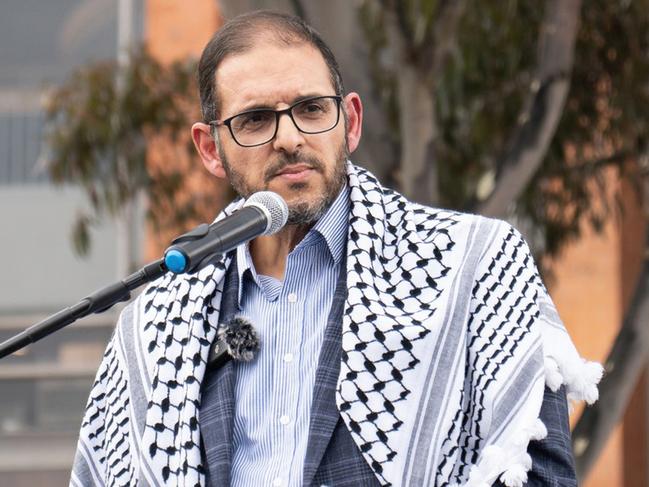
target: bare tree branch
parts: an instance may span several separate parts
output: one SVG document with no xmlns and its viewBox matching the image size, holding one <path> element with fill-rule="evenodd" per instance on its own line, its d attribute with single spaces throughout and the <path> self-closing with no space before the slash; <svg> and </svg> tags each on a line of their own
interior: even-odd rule
<svg viewBox="0 0 649 487">
<path fill-rule="evenodd" d="M 420 59 L 421 67 L 427 74 L 428 78 L 434 82 L 442 71 L 447 59 L 453 48 L 457 40 L 457 30 L 461 19 L 467 4 L 466 0 L 445 0 L 439 2 L 434 24 L 422 46 L 424 51 Z"/>
<path fill-rule="evenodd" d="M 400 188 L 403 193 L 412 199 L 422 202 L 436 201 L 438 192 L 435 158 L 432 152 L 432 144 L 437 134 L 437 128 L 432 90 L 426 81 L 426 73 L 422 72 L 411 55 L 407 55 L 410 45 L 397 12 L 392 8 L 386 12 L 386 26 L 389 42 L 394 47 L 395 57 L 394 61 L 396 70 L 399 74 L 397 85 L 397 93 L 399 108 L 399 121 L 401 138 L 400 149 Z"/>
<path fill-rule="evenodd" d="M 435 204 L 439 201 L 438 174 L 435 146 L 438 142 L 438 127 L 434 101 L 435 83 L 440 79 L 439 75 L 455 41 L 458 25 L 466 4 L 466 0 L 449 0 L 441 2 L 435 17 L 435 22 L 430 31 L 419 44 L 415 44 L 414 35 L 407 21 L 407 14 L 403 2 L 391 2 L 383 0 L 382 4 L 386 10 L 387 33 L 391 45 L 395 47 L 395 60 L 396 70 L 399 74 L 397 92 L 399 102 L 400 146 L 400 179 L 402 192 L 412 199 L 425 204 Z"/>
<path fill-rule="evenodd" d="M 584 410 L 573 431 L 572 439 L 578 477 L 583 480 L 600 453 L 613 429 L 621 419 L 647 359 L 649 347 L 649 327 L 646 320 L 649 315 L 649 260 L 645 255 L 645 261 L 633 298 L 613 347 L 605 364 L 605 374 L 599 386 L 600 394 L 598 402 Z M 649 242 L 649 232 L 646 240 Z"/>
<path fill-rule="evenodd" d="M 398 96 L 400 109 L 399 118 L 401 133 L 401 150 L 400 154 L 401 180 L 401 190 L 410 198 L 421 203 L 428 204 L 438 201 L 439 195 L 437 168 L 437 162 L 434 150 L 435 140 L 438 136 L 438 128 L 433 96 L 429 84 L 422 78 L 421 73 L 410 63 L 401 68 L 398 86 Z"/>
<path fill-rule="evenodd" d="M 604 157 L 579 162 L 575 164 L 567 165 L 566 168 L 570 171 L 576 171 L 591 172 L 598 171 L 605 167 L 617 164 L 626 161 L 635 156 L 637 156 L 637 151 L 622 150 L 620 151 Z M 548 175 L 552 175 L 551 171 Z"/>
<path fill-rule="evenodd" d="M 395 29 L 394 34 L 399 34 L 400 53 L 411 61 L 415 47 L 414 42 L 414 34 L 411 26 L 409 22 L 406 7 L 406 2 L 399 0 L 379 0 L 380 3 L 386 11 L 391 13 L 392 19 L 392 24 L 391 28 Z"/>
<path fill-rule="evenodd" d="M 570 74 L 573 66 L 574 52 L 580 9 L 581 0 L 549 0 L 546 4 L 545 16 L 541 29 L 538 57 L 537 77 L 531 83 L 530 95 L 519 118 L 519 123 L 510 138 L 510 142 L 498 165 L 495 186 L 490 194 L 477 209 L 479 213 L 489 216 L 501 216 L 506 213 L 508 205 L 517 198 L 525 188 L 543 160 L 555 132 L 563 110 L 569 89 Z"/>
</svg>

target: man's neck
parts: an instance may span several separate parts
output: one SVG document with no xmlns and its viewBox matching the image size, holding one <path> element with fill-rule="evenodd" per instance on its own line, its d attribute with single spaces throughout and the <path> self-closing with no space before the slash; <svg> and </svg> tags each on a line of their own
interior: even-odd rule
<svg viewBox="0 0 649 487">
<path fill-rule="evenodd" d="M 257 237 L 250 244 L 250 253 L 257 273 L 263 275 L 273 277 L 279 280 L 283 280 L 286 266 L 287 256 L 299 243 L 306 235 L 313 225 L 288 225 L 274 235 Z"/>
</svg>

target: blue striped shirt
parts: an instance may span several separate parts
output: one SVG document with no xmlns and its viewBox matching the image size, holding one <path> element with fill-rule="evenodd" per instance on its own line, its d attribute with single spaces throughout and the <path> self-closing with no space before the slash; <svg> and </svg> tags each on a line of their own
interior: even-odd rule
<svg viewBox="0 0 649 487">
<path fill-rule="evenodd" d="M 256 274 L 247 245 L 237 249 L 237 262 L 239 274 L 239 306 L 241 313 L 253 323 L 260 337 L 260 351 L 252 363 L 236 362 L 235 410 L 233 434 L 233 454 L 231 470 L 231 482 L 234 487 L 248 487 L 253 485 L 282 486 L 301 486 L 308 438 L 311 404 L 320 350 L 346 243 L 349 206 L 349 188 L 345 186 L 332 205 L 298 245 L 289 253 L 283 282 L 270 277 Z"/>
</svg>

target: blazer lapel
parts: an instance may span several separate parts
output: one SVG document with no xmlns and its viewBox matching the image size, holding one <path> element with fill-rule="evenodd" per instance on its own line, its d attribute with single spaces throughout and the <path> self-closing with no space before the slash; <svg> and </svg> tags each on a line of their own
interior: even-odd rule
<svg viewBox="0 0 649 487">
<path fill-rule="evenodd" d="M 340 267 L 340 272 L 334 295 L 318 363 L 312 402 L 308 442 L 303 475 L 303 485 L 310 485 L 320 463 L 335 427 L 339 418 L 339 412 L 336 406 L 335 394 L 340 367 L 341 355 L 341 327 L 342 315 L 347 292 L 346 285 L 345 261 L 343 260 Z"/>
<path fill-rule="evenodd" d="M 226 486 L 230 484 L 230 474 L 232 455 L 232 437 L 235 402 L 234 396 L 235 380 L 234 364 L 230 360 L 218 369 L 206 373 L 203 385 L 199 421 L 203 445 L 203 450 L 206 473 L 206 485 Z M 238 312 L 238 276 L 235 256 L 226 274 L 223 294 L 221 299 L 219 315 L 219 323 L 224 323 L 230 321 Z"/>
<path fill-rule="evenodd" d="M 200 412 L 200 424 L 203 443 L 207 480 L 207 485 L 230 485 L 230 471 L 232 454 L 231 447 L 234 411 L 234 384 L 235 376 L 232 362 L 228 362 L 212 374 L 203 393 L 202 406 Z"/>
</svg>

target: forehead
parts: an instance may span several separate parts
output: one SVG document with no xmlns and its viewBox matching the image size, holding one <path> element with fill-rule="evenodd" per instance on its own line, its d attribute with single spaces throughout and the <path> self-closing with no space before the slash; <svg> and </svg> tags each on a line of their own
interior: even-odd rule
<svg viewBox="0 0 649 487">
<path fill-rule="evenodd" d="M 254 47 L 244 53 L 228 56 L 220 64 L 215 75 L 216 91 L 218 95 L 223 116 L 256 106 L 266 106 L 273 107 L 290 103 L 298 97 L 308 95 L 330 95 L 335 94 L 328 67 L 320 51 L 309 44 L 304 43 L 284 45 L 266 41 L 257 43 Z"/>
</svg>

